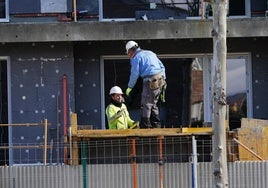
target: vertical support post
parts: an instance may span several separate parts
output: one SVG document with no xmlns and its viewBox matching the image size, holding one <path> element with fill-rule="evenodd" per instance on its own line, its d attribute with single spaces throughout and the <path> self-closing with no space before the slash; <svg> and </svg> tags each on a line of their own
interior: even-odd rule
<svg viewBox="0 0 268 188">
<path fill-rule="evenodd" d="M 161 136 L 158 139 L 159 155 L 159 187 L 162 188 L 164 187 L 163 180 L 163 166 L 164 162 L 163 155 L 163 138 L 165 137 Z"/>
<path fill-rule="evenodd" d="M 77 114 L 75 113 L 71 113 L 71 127 L 70 136 L 72 141 L 71 145 L 72 143 L 71 156 L 71 164 L 74 165 L 78 165 L 79 163 L 79 151 L 78 147 L 77 138 L 75 135 L 77 134 Z"/>
<path fill-rule="evenodd" d="M 78 153 L 79 151 L 77 137 L 73 137 L 72 142 L 72 165 L 79 165 L 79 155 Z"/>
<path fill-rule="evenodd" d="M 136 142 L 135 138 L 132 138 L 131 141 L 131 148 L 132 164 L 132 170 L 133 184 L 133 188 L 137 188 L 137 172 L 136 157 L 136 144 L 135 140 Z"/>
<path fill-rule="evenodd" d="M 202 10 L 202 19 L 206 18 L 205 17 L 205 4 L 204 0 L 200 0 L 203 2 L 201 2 Z"/>
<path fill-rule="evenodd" d="M 197 184 L 197 146 L 195 136 L 192 136 L 192 188 L 196 188 L 198 187 Z"/>
<path fill-rule="evenodd" d="M 266 10 L 265 12 L 265 16 L 267 19 L 268 15 L 268 10 Z M 268 2 L 268 1 L 267 0 L 267 2 Z"/>
<path fill-rule="evenodd" d="M 59 108 L 59 95 L 57 96 L 56 105 L 56 111 L 57 109 L 56 116 L 57 125 L 56 132 L 56 136 L 57 134 L 56 139 L 57 137 L 56 141 L 57 149 L 56 148 L 57 158 L 57 164 L 59 164 L 60 160 L 60 126 L 59 113 L 60 115 Z"/>
<path fill-rule="evenodd" d="M 70 161 L 70 165 L 73 165 L 73 157 L 72 153 L 73 155 L 72 144 L 72 128 L 70 125 L 69 130 L 69 147 Z"/>
<path fill-rule="evenodd" d="M 77 22 L 77 4 L 76 0 L 73 0 L 73 10 L 74 22 Z"/>
<path fill-rule="evenodd" d="M 63 139 L 64 145 L 64 149 L 63 153 L 64 157 L 64 163 L 66 163 L 67 155 L 67 145 L 66 147 L 67 141 L 67 77 L 64 73 L 62 83 L 62 92 L 63 100 L 62 98 L 63 114 L 63 132 L 64 138 L 63 137 L 64 141 Z"/>
<path fill-rule="evenodd" d="M 76 136 L 77 132 L 77 126 L 78 128 L 77 123 L 77 114 L 75 113 L 71 113 L 71 120 L 72 134 L 75 134 Z"/>
<path fill-rule="evenodd" d="M 87 188 L 87 174 L 86 163 L 87 165 L 86 156 L 86 142 L 84 139 L 82 142 L 82 158 L 83 174 L 83 188 Z"/>
<path fill-rule="evenodd" d="M 226 114 L 226 103 L 227 105 L 226 96 L 226 61 L 227 47 L 226 43 L 227 23 L 227 0 L 215 0 L 211 1 L 213 13 L 213 28 L 211 32 L 213 39 L 213 67 L 212 71 L 213 79 L 213 119 L 212 123 L 213 131 L 212 143 L 214 172 L 214 187 L 228 187 L 228 175 L 227 166 L 226 143 L 226 126 L 225 122 Z"/>
<path fill-rule="evenodd" d="M 44 152 L 43 150 L 43 165 L 46 165 L 47 153 L 47 125 L 48 127 L 47 119 L 44 119 L 44 125 L 43 123 L 44 127 L 44 142 L 43 146 L 44 144 L 43 148 Z"/>
</svg>

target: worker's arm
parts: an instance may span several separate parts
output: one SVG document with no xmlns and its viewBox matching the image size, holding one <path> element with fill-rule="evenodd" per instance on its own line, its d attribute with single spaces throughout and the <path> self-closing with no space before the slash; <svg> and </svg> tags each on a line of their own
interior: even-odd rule
<svg viewBox="0 0 268 188">
<path fill-rule="evenodd" d="M 167 88 L 167 84 L 165 79 L 164 82 L 164 84 L 161 89 L 160 97 L 160 101 L 163 103 L 165 103 L 165 93 Z"/>
<path fill-rule="evenodd" d="M 109 129 L 117 129 L 117 122 L 118 118 L 120 118 L 122 116 L 123 112 L 123 110 L 115 111 L 118 110 L 109 105 L 106 110 L 106 114 L 109 126 Z"/>
<path fill-rule="evenodd" d="M 163 78 L 166 79 L 165 67 L 164 66 L 160 59 L 159 60 L 159 64 L 162 71 Z"/>
<path fill-rule="evenodd" d="M 134 87 L 136 83 L 138 78 L 139 78 L 139 63 L 135 61 L 138 61 L 133 59 L 131 61 L 131 71 L 128 84 L 128 88 L 132 88 Z"/>
<path fill-rule="evenodd" d="M 122 104 L 122 111 L 124 111 L 124 116 L 126 119 L 128 128 L 135 128 L 140 125 L 139 124 L 139 123 L 135 121 L 130 118 L 129 113 L 125 104 Z"/>
</svg>

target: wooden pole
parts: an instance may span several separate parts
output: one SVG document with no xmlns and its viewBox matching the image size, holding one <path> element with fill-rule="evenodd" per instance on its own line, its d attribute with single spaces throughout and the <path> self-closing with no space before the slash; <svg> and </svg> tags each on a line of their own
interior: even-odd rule
<svg viewBox="0 0 268 188">
<path fill-rule="evenodd" d="M 16 146 L 13 145 L 9 146 L 0 146 L 0 150 L 3 149 L 44 149 L 44 145 L 18 145 Z M 47 148 L 52 148 L 54 147 L 50 144 L 51 145 L 47 145 Z"/>
<path fill-rule="evenodd" d="M 63 153 L 64 161 L 65 165 L 67 161 L 67 77 L 64 73 L 62 80 L 62 100 L 63 116 L 63 138 L 64 140 L 63 139 L 64 144 Z"/>
<path fill-rule="evenodd" d="M 163 138 L 165 137 L 161 136 L 158 138 L 159 154 L 159 187 L 162 188 L 164 187 L 163 178 L 163 166 L 164 162 L 163 155 Z"/>
<path fill-rule="evenodd" d="M 202 19 L 206 18 L 205 17 L 205 4 L 204 0 L 202 0 L 201 4 L 202 8 Z"/>
<path fill-rule="evenodd" d="M 77 22 L 77 5 L 76 0 L 73 0 L 73 10 L 74 22 Z"/>
<path fill-rule="evenodd" d="M 72 141 L 73 143 L 72 138 L 72 128 L 70 125 L 69 130 L 69 149 L 70 161 L 70 165 L 73 165 L 73 156 L 72 153 L 73 155 L 72 145 Z"/>
<path fill-rule="evenodd" d="M 44 126 L 44 123 L 15 123 L 11 124 L 0 124 L 0 127 L 9 126 Z M 48 123 L 47 125 L 49 125 Z"/>
<path fill-rule="evenodd" d="M 226 26 L 227 4 L 227 0 L 210 0 L 212 5 L 213 15 L 213 28 L 211 33 L 213 37 L 213 64 L 212 68 L 213 82 L 213 119 L 212 123 L 213 133 L 212 141 L 213 149 L 214 179 L 215 187 L 228 187 L 228 179 L 226 149 L 226 128 L 225 124 L 226 114 L 226 58 L 227 51 L 226 42 L 226 33 L 227 29 Z"/>
<path fill-rule="evenodd" d="M 236 139 L 234 138 L 233 140 L 241 146 L 246 150 L 252 154 L 254 156 L 260 160 L 263 161 L 264 159 L 260 156 L 254 152 L 249 148 L 245 145 Z"/>
<path fill-rule="evenodd" d="M 71 151 L 71 159 L 72 165 L 79 165 L 79 150 L 77 138 L 76 136 L 73 136 L 73 134 L 77 134 L 77 114 L 75 113 L 71 113 L 71 124 L 70 139 L 73 141 L 70 141 L 72 145 L 70 149 Z"/>
<path fill-rule="evenodd" d="M 47 119 L 45 119 L 44 122 L 44 145 L 43 160 L 43 165 L 46 165 L 47 153 Z"/>
</svg>

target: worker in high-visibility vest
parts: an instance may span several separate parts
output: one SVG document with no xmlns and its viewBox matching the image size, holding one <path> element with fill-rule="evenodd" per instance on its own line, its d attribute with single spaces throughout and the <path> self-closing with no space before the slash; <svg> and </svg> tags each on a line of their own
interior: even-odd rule
<svg viewBox="0 0 268 188">
<path fill-rule="evenodd" d="M 110 98 L 111 100 L 109 105 L 107 106 L 106 111 L 107 120 L 108 120 L 109 129 L 117 129 L 121 130 L 122 129 L 126 129 L 131 128 L 131 129 L 135 128 L 139 128 L 139 122 L 137 122 L 131 119 L 129 115 L 129 113 L 126 106 L 123 102 L 124 100 L 122 95 L 123 93 L 120 87 L 116 86 L 115 86 L 110 89 L 110 94 L 109 92 Z"/>
</svg>

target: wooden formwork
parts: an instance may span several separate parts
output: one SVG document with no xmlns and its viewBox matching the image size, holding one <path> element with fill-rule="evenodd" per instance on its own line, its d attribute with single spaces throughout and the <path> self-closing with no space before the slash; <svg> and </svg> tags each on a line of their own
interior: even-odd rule
<svg viewBox="0 0 268 188">
<path fill-rule="evenodd" d="M 238 129 L 238 135 L 237 140 L 242 144 L 239 144 L 238 148 L 239 156 L 239 160 L 246 161 L 264 160 L 268 160 L 268 120 L 254 119 L 243 118 L 241 122 L 241 128 Z"/>
<path fill-rule="evenodd" d="M 80 129 L 77 123 L 77 116 L 74 112 L 71 115 L 70 138 L 69 137 L 70 146 L 70 164 L 77 165 L 79 164 L 79 143 L 83 140 L 87 140 L 99 138 L 99 139 L 112 138 L 129 138 L 148 137 L 152 137 L 161 138 L 171 136 L 189 136 L 193 135 L 202 136 L 206 135 L 210 137 L 212 134 L 212 127 L 188 128 L 158 128 L 147 130 L 149 129 L 137 129 L 115 130 L 92 130 L 92 126 L 88 129 Z M 228 161 L 234 161 L 238 160 L 237 144 L 233 140 L 236 136 L 236 132 L 230 132 L 227 127 L 226 132 L 227 130 L 227 157 Z"/>
<path fill-rule="evenodd" d="M 78 142 L 82 141 L 83 140 L 89 140 L 95 138 L 122 138 L 145 137 L 155 137 L 157 138 L 169 136 L 180 136 L 203 135 L 211 135 L 212 133 L 212 128 L 210 127 L 198 128 L 160 128 L 150 129 L 150 131 L 147 130 L 149 129 L 137 129 L 115 130 L 101 130 L 83 129 L 79 129 L 79 126 L 77 124 L 77 114 L 73 113 L 71 115 L 71 124 L 69 132 L 70 133 L 69 140 L 71 148 L 70 153 L 70 158 L 71 164 L 75 165 L 79 164 L 79 149 Z"/>
</svg>

